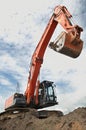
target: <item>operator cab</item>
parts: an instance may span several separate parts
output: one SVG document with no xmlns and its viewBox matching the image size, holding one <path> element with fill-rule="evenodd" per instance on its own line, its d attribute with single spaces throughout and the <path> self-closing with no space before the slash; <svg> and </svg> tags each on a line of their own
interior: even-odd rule
<svg viewBox="0 0 86 130">
<path fill-rule="evenodd" d="M 50 81 L 44 81 L 40 83 L 39 92 L 39 99 L 38 97 L 39 101 L 39 108 L 47 107 L 52 106 L 58 104 L 57 99 L 55 92 L 55 87 L 56 87 L 54 83 Z"/>
</svg>

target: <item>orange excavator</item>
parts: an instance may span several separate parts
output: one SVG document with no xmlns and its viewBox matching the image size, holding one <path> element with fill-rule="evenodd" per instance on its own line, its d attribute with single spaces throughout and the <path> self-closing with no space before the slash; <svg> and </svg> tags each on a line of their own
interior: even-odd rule
<svg viewBox="0 0 86 130">
<path fill-rule="evenodd" d="M 55 94 L 55 84 L 51 81 L 45 80 L 40 83 L 39 78 L 38 79 L 39 75 L 42 62 L 43 64 L 43 59 L 47 46 L 49 45 L 50 48 L 58 52 L 73 58 L 75 58 L 79 56 L 82 50 L 83 46 L 83 42 L 80 38 L 81 33 L 83 30 L 80 26 L 76 25 L 73 25 L 71 21 L 72 16 L 69 12 L 65 6 L 56 6 L 52 15 L 42 36 L 32 56 L 30 68 L 29 74 L 26 91 L 25 92 L 24 94 L 18 93 L 16 93 L 12 96 L 7 99 L 5 103 L 5 110 L 8 110 L 14 108 L 24 108 L 28 107 L 33 108 L 43 108 L 51 106 L 58 104 L 57 100 L 57 96 Z M 65 31 L 60 34 L 55 40 L 54 42 L 50 42 L 50 44 L 48 44 L 53 34 L 55 29 L 58 24 L 59 24 L 62 26 Z"/>
</svg>

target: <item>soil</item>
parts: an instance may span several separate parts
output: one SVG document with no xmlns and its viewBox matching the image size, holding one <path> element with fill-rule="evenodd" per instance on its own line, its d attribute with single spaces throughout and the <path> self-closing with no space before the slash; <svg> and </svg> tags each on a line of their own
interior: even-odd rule
<svg viewBox="0 0 86 130">
<path fill-rule="evenodd" d="M 37 111 L 33 109 L 29 109 L 29 111 L 22 112 L 24 111 L 17 113 L 6 113 L 0 114 L 0 130 L 86 130 L 86 108 L 84 107 L 76 109 L 68 114 L 64 115 L 63 114 L 61 111 L 45 111 L 37 112 Z"/>
</svg>

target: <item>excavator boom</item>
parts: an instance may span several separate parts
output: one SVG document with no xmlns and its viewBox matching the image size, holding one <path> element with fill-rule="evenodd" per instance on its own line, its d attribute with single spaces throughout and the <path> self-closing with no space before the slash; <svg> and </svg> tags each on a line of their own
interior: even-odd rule
<svg viewBox="0 0 86 130">
<path fill-rule="evenodd" d="M 62 53 L 69 56 L 73 57 L 77 57 L 78 54 L 75 54 L 78 52 L 80 55 L 82 48 L 83 44 L 81 40 L 80 41 L 80 36 L 81 32 L 83 29 L 77 25 L 72 25 L 71 21 L 70 20 L 70 19 L 72 16 L 69 12 L 65 6 L 57 6 L 56 8 L 55 6 L 54 12 L 50 19 L 42 36 L 33 54 L 31 64 L 29 77 L 27 85 L 27 88 L 25 94 L 27 98 L 27 102 L 30 103 L 31 98 L 35 97 L 34 96 L 34 93 L 35 89 L 38 91 L 36 88 L 37 79 L 39 74 L 41 65 L 43 62 L 43 58 L 45 51 L 52 36 L 56 27 L 58 24 L 58 23 L 66 30 L 65 34 L 65 38 L 63 39 L 61 35 L 61 37 L 58 41 L 58 43 L 61 39 L 65 41 L 62 43 L 63 42 L 59 43 L 64 45 L 62 45 L 63 47 L 63 51 L 59 51 Z M 52 47 L 50 48 L 54 48 L 53 46 L 54 46 L 53 44 Z M 76 43 L 72 42 L 75 41 Z M 38 84 L 37 86 L 39 86 Z M 63 36 L 64 38 L 64 35 Z"/>
</svg>

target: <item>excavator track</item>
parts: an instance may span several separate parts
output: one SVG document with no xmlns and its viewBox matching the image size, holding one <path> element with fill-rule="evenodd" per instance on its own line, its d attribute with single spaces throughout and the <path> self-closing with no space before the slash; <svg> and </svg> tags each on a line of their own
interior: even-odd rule
<svg viewBox="0 0 86 130">
<path fill-rule="evenodd" d="M 33 114 L 31 115 L 33 115 L 38 118 L 40 119 L 45 118 L 49 117 L 48 116 L 48 112 L 46 110 L 42 110 L 38 111 L 36 109 L 26 108 L 21 108 L 15 107 L 17 108 L 11 108 L 5 111 L 0 113 L 0 120 L 5 119 L 9 119 L 14 118 L 22 114 L 23 113 L 29 112 Z"/>
<path fill-rule="evenodd" d="M 0 113 L 0 119 L 1 121 L 3 117 L 3 119 L 8 119 L 13 118 L 21 114 L 22 113 L 31 111 L 30 110 L 30 108 L 21 108 L 15 107 L 17 108 L 11 108 L 7 110 Z"/>
<path fill-rule="evenodd" d="M 25 112 L 29 112 L 29 113 L 37 118 L 41 119 L 48 118 L 48 117 L 53 115 L 54 114 L 58 116 L 58 117 L 63 116 L 63 112 L 58 110 L 57 111 L 51 110 L 39 110 L 39 111 L 35 109 L 27 108 L 10 108 L 10 109 L 0 113 L 0 120 L 5 120 L 17 117 L 22 116 L 20 115 L 27 113 Z"/>
</svg>

